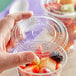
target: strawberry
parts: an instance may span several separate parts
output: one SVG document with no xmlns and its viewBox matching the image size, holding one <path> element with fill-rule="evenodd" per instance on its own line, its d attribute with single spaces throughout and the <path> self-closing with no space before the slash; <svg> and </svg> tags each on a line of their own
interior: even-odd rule
<svg viewBox="0 0 76 76">
<path fill-rule="evenodd" d="M 63 25 L 68 26 L 72 24 L 72 19 L 70 18 L 58 18 L 65 24 Z"/>
<path fill-rule="evenodd" d="M 75 2 L 74 6 L 75 12 L 76 10 L 76 4 Z"/>
<path fill-rule="evenodd" d="M 52 71 L 50 69 L 46 68 L 41 68 L 40 71 L 40 73 L 50 73 Z"/>
<path fill-rule="evenodd" d="M 24 70 L 28 72 L 39 73 L 39 67 L 36 65 L 29 65 L 31 66 L 27 66 Z"/>
<path fill-rule="evenodd" d="M 61 8 L 60 4 L 56 3 L 47 3 L 49 4 L 44 4 L 45 8 L 50 9 L 60 10 L 60 6 Z"/>
<path fill-rule="evenodd" d="M 42 46 L 40 46 L 35 50 L 35 53 L 41 60 L 42 56 Z"/>
<path fill-rule="evenodd" d="M 57 63 L 56 66 L 56 70 L 60 68 L 61 67 L 61 63 Z"/>
<path fill-rule="evenodd" d="M 20 68 L 25 69 L 26 66 L 25 65 L 21 65 Z"/>
<path fill-rule="evenodd" d="M 54 6 L 54 9 L 59 10 L 60 10 L 60 6 L 61 8 L 60 4 L 56 3 L 52 3 L 52 6 Z"/>
<path fill-rule="evenodd" d="M 43 51 L 42 46 L 39 46 L 35 51 L 35 54 L 42 54 L 42 49 Z"/>
<path fill-rule="evenodd" d="M 48 8 L 48 4 L 44 4 L 45 8 Z"/>
</svg>

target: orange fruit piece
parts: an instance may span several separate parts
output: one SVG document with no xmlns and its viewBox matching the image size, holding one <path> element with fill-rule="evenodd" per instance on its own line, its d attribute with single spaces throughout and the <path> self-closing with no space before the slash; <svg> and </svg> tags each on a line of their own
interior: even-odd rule
<svg viewBox="0 0 76 76">
<path fill-rule="evenodd" d="M 24 70 L 28 72 L 37 73 L 39 73 L 39 67 L 36 65 L 29 65 L 31 66 L 27 66 Z"/>
<path fill-rule="evenodd" d="M 64 4 L 62 5 L 66 4 L 70 4 L 74 3 L 74 0 L 60 0 L 60 4 Z"/>
</svg>

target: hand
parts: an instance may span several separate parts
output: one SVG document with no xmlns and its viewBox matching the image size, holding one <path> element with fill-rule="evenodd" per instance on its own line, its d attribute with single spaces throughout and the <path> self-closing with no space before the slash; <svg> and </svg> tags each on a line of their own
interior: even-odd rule
<svg viewBox="0 0 76 76">
<path fill-rule="evenodd" d="M 35 57 L 34 53 L 30 52 L 31 51 L 27 52 L 17 53 L 14 54 L 3 52 L 6 51 L 6 47 L 7 45 L 10 46 L 8 43 L 10 42 L 11 36 L 11 31 L 15 25 L 17 21 L 19 21 L 23 19 L 27 19 L 31 17 L 32 15 L 33 14 L 29 12 L 27 13 L 18 13 L 9 15 L 4 18 L 5 19 L 0 20 L 0 72 L 4 72 L 3 71 L 17 66 L 28 63 L 33 61 Z"/>
<path fill-rule="evenodd" d="M 14 44 L 12 44 L 12 40 L 11 40 L 11 31 L 12 31 L 12 29 L 13 29 L 16 23 L 17 22 L 23 19 L 27 19 L 30 18 L 32 16 L 32 13 L 16 13 L 16 14 L 11 14 L 11 15 L 9 15 L 3 19 L 1 20 L 0 20 L 0 49 L 1 49 L 1 51 L 4 51 L 5 50 L 5 51 L 8 50 L 8 47 L 14 45 Z M 18 32 L 19 32 L 19 29 Z M 13 41 L 14 41 L 14 40 Z M 14 43 L 14 42 L 13 43 Z"/>
</svg>

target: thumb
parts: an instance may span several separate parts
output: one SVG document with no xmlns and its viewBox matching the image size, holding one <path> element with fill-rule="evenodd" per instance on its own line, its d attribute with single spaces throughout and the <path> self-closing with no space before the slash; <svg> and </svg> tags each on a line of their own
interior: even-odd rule
<svg viewBox="0 0 76 76">
<path fill-rule="evenodd" d="M 4 55 L 4 59 L 3 57 L 0 67 L 1 65 L 0 69 L 1 67 L 1 71 L 3 71 L 14 67 L 19 66 L 23 64 L 27 64 L 31 62 L 33 62 L 33 61 L 35 58 L 35 54 L 34 53 L 29 51 L 30 52 L 25 52 L 12 54 L 6 53 L 8 54 Z"/>
</svg>

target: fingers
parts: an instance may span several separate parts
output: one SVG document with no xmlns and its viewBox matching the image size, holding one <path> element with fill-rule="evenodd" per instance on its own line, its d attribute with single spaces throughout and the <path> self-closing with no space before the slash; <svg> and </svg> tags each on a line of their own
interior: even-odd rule
<svg viewBox="0 0 76 76">
<path fill-rule="evenodd" d="M 6 46 L 6 50 L 9 51 L 10 51 L 10 49 L 15 47 L 16 45 L 17 47 L 18 42 L 24 39 L 25 38 L 24 34 L 20 29 L 18 26 L 17 28 L 12 30 L 11 38 L 10 39 L 7 45 Z"/>
<path fill-rule="evenodd" d="M 10 30 L 12 29 L 14 25 L 13 26 L 14 22 L 14 19 L 10 17 L 11 18 L 8 17 L 6 17 L 1 20 L 0 21 L 0 30 L 6 29 L 8 31 L 7 29 L 11 29 Z"/>
<path fill-rule="evenodd" d="M 35 56 L 33 52 L 23 52 L 23 53 L 10 54 L 8 59 L 7 62 L 9 62 L 10 61 L 10 64 L 9 65 L 10 65 L 10 67 L 15 67 L 15 66 L 18 66 L 22 64 L 26 64 L 32 62 L 34 60 L 35 57 L 34 57 Z M 10 64 L 11 64 L 11 65 Z"/>
<path fill-rule="evenodd" d="M 1 71 L 12 68 L 18 66 L 25 64 L 27 64 L 31 62 L 33 62 L 33 61 L 35 58 L 35 56 L 33 52 L 23 52 L 23 53 L 9 54 L 5 55 L 5 56 L 2 60 L 0 59 L 1 60 L 0 63 L 0 67 Z"/>
<path fill-rule="evenodd" d="M 6 46 L 8 43 L 11 37 L 11 33 L 10 33 L 13 28 L 15 23 L 20 20 L 29 18 L 33 15 L 32 14 L 31 12 L 18 12 L 20 13 L 12 14 L 8 15 L 8 16 L 1 20 L 0 21 L 0 49 L 2 50 L 5 49 L 1 46 L 7 47 Z M 1 49 L 1 48 L 2 48 L 3 49 Z"/>
<path fill-rule="evenodd" d="M 14 19 L 11 18 L 8 18 L 8 17 L 4 18 L 3 20 L 0 21 L 0 47 L 1 47 L 1 50 L 4 50 L 4 48 L 2 46 L 6 46 L 7 43 L 8 43 L 8 41 L 10 40 L 10 33 L 12 28 L 13 28 L 13 24 L 14 24 Z M 1 46 L 1 45 L 3 45 Z"/>
<path fill-rule="evenodd" d="M 32 12 L 20 12 L 15 14 L 10 14 L 6 17 L 10 17 L 14 18 L 14 19 L 16 22 L 23 19 L 27 19 L 31 17 L 33 14 Z"/>
<path fill-rule="evenodd" d="M 15 24 L 16 27 L 18 28 L 13 30 L 13 37 L 10 38 L 10 46 L 9 43 L 7 44 L 6 49 L 9 51 L 11 48 L 14 47 L 15 43 L 18 42 L 19 40 L 22 40 L 24 35 L 23 34 L 19 27 L 17 27 Z M 15 21 L 18 21 L 22 19 L 27 19 L 27 18 L 30 18 L 32 16 L 32 12 L 26 12 L 26 13 L 25 12 L 20 12 L 16 14 L 8 15 L 7 17 L 9 17 L 9 18 L 11 17 L 14 18 Z M 15 38 L 14 36 L 16 36 Z M 11 39 L 14 38 L 14 39 Z M 14 34 L 14 33 L 16 33 Z M 17 34 L 15 35 L 15 34 Z M 15 31 L 15 32 L 14 31 Z"/>
</svg>

